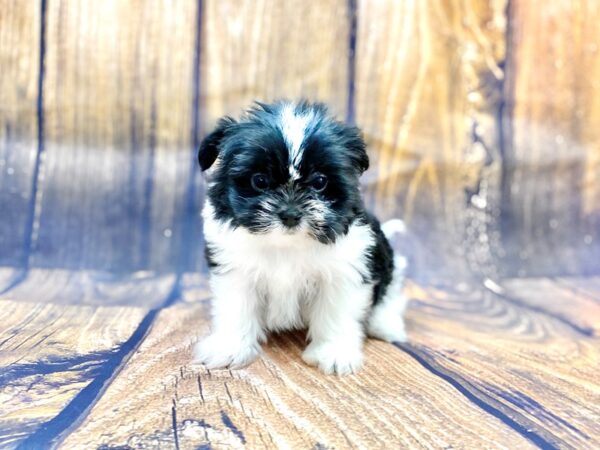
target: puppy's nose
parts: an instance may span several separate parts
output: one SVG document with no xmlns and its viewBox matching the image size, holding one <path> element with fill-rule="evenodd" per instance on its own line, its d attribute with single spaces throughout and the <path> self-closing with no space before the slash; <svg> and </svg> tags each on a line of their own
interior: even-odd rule
<svg viewBox="0 0 600 450">
<path fill-rule="evenodd" d="M 290 228 L 297 226 L 300 222 L 302 216 L 300 212 L 295 209 L 290 208 L 280 211 L 279 216 L 281 220 L 284 225 Z"/>
</svg>

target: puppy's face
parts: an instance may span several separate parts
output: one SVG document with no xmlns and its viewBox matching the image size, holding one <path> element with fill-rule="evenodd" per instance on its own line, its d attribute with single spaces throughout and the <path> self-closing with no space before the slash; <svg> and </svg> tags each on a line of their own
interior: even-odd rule
<svg viewBox="0 0 600 450">
<path fill-rule="evenodd" d="M 243 227 L 252 233 L 282 233 L 292 235 L 302 233 L 324 243 L 334 242 L 337 236 L 346 233 L 349 225 L 361 208 L 358 177 L 368 168 L 368 159 L 363 141 L 358 130 L 333 120 L 321 104 L 300 103 L 296 104 L 282 102 L 269 105 L 256 105 L 239 122 L 229 118 L 222 119 L 215 130 L 204 140 L 199 151 L 199 160 L 202 170 L 208 169 L 218 157 L 218 163 L 210 181 L 208 194 L 218 220 L 230 221 L 233 226 Z"/>
</svg>

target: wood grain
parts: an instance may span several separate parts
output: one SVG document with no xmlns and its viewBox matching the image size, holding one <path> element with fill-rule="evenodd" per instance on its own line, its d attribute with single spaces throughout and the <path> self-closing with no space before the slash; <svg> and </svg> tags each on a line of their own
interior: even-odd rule
<svg viewBox="0 0 600 450">
<path fill-rule="evenodd" d="M 15 301 L 36 303 L 41 300 L 46 304 L 90 306 L 135 306 L 149 309 L 161 306 L 173 288 L 177 277 L 173 274 L 159 274 L 142 271 L 124 275 L 98 271 L 77 271 L 38 269 L 30 269 L 20 282 L 11 289 L 2 294 L 2 298 Z M 2 279 L 0 271 L 0 284 Z"/>
<path fill-rule="evenodd" d="M 380 218 L 403 217 L 414 232 L 423 259 L 419 273 L 422 277 L 427 272 L 449 272 L 449 260 L 454 273 L 465 274 L 470 269 L 488 276 L 494 273 L 494 249 L 499 238 L 496 223 L 499 211 L 501 155 L 498 113 L 502 103 L 503 63 L 505 59 L 506 1 L 483 2 L 467 1 L 398 2 L 390 1 L 359 1 L 356 64 L 356 100 L 357 124 L 363 128 L 371 150 L 373 170 L 367 173 L 368 194 Z"/>
<path fill-rule="evenodd" d="M 600 302 L 600 277 L 589 277 L 584 279 L 556 278 L 555 280 L 560 286 L 565 288 L 574 293 L 579 294 L 594 300 Z"/>
<path fill-rule="evenodd" d="M 0 221 L 0 265 L 22 266 L 25 258 L 24 249 L 27 238 L 27 228 L 31 198 L 31 190 L 37 150 L 37 127 L 36 108 L 38 96 L 40 24 L 40 2 L 30 2 L 23 4 L 17 0 L 1 0 L 0 5 L 0 65 L 2 72 L 0 76 L 0 209 L 2 217 Z"/>
<path fill-rule="evenodd" d="M 318 7 L 302 0 L 277 1 L 273 0 L 227 2 L 211 0 L 205 2 L 203 18 L 202 50 L 201 55 L 202 67 L 201 84 L 203 99 L 204 121 L 210 126 L 223 114 L 237 115 L 254 100 L 269 101 L 280 98 L 294 99 L 301 97 L 327 102 L 338 116 L 345 117 L 348 98 L 348 70 L 350 19 L 347 0 L 328 0 L 319 2 Z"/>
<path fill-rule="evenodd" d="M 63 442 L 62 448 L 85 448 L 101 446 L 166 447 L 177 445 L 183 449 L 209 445 L 213 448 L 415 448 L 441 448 L 450 446 L 464 448 L 493 448 L 501 444 L 511 448 L 534 448 L 531 443 L 497 418 L 487 414 L 445 381 L 431 373 L 412 357 L 385 343 L 369 340 L 366 350 L 366 365 L 361 374 L 340 379 L 326 376 L 302 363 L 300 356 L 303 338 L 300 334 L 274 337 L 266 347 L 264 356 L 246 369 L 235 371 L 222 370 L 210 371 L 190 364 L 192 342 L 207 331 L 207 303 L 189 303 L 175 306 L 162 311 L 151 333 L 81 426 Z"/>
<path fill-rule="evenodd" d="M 561 320 L 570 325 L 574 332 L 596 336 L 600 336 L 600 289 L 593 286 L 594 279 L 568 279 L 563 283 L 546 278 L 524 280 L 518 279 L 510 280 L 502 284 L 505 289 L 504 295 L 517 303 L 523 303 L 525 300 L 530 308 L 538 309 L 554 316 L 557 320 Z"/>
<path fill-rule="evenodd" d="M 141 308 L 124 307 L 72 306 L 19 302 L 0 300 L 0 416 L 0 448 L 12 448 L 55 417 L 87 386 L 92 382 L 121 344 L 129 338 L 145 314 L 145 310 Z"/>
<path fill-rule="evenodd" d="M 186 194 L 193 165 L 192 150 L 194 59 L 196 32 L 196 2 L 190 1 L 148 3 L 111 1 L 90 3 L 63 0 L 48 3 L 47 26 L 46 76 L 44 98 L 46 156 L 39 175 L 40 200 L 36 206 L 33 264 L 37 266 L 122 271 L 171 269 L 180 262 L 181 228 L 185 225 Z"/>
<path fill-rule="evenodd" d="M 479 291 L 467 286 L 460 292 L 439 291 L 428 289 L 414 296 L 413 308 L 423 312 L 414 314 L 413 353 L 436 370 L 454 380 L 473 395 L 533 433 L 532 437 L 538 445 L 562 448 L 596 448 L 600 443 L 600 385 L 596 368 L 600 360 L 600 346 L 596 330 L 600 317 L 598 308 L 582 296 L 567 295 L 550 282 L 539 280 L 514 280 L 506 283 L 507 288 L 519 293 L 516 299 L 506 294 L 498 295 L 488 290 Z"/>
<path fill-rule="evenodd" d="M 509 38 L 510 58 L 507 65 L 507 104 L 505 198 L 505 245 L 510 263 L 507 267 L 509 274 L 523 276 L 558 274 L 591 274 L 600 271 L 600 132 L 597 125 L 600 119 L 600 85 L 597 74 L 600 69 L 600 5 L 592 0 L 557 1 L 540 9 L 534 1 L 518 1 L 511 4 L 511 33 Z"/>
<path fill-rule="evenodd" d="M 0 1 L 0 447 L 41 447 L 61 443 L 63 448 L 398 448 L 600 448 L 600 278 L 564 278 L 564 274 L 600 274 L 600 4 L 592 0 L 557 0 L 541 6 L 532 0 L 369 1 L 326 0 L 316 4 L 299 0 L 185 0 L 145 2 L 55 0 L 39 2 Z M 183 272 L 201 268 L 199 206 L 201 194 L 193 147 L 220 115 L 237 113 L 252 101 L 303 97 L 327 101 L 335 114 L 364 128 L 373 166 L 364 178 L 367 203 L 383 218 L 404 217 L 411 230 L 406 240 L 415 248 L 412 270 L 418 282 L 408 285 L 410 345 L 367 342 L 365 368 L 358 375 L 339 379 L 325 376 L 301 362 L 303 334 L 273 336 L 259 361 L 240 371 L 211 371 L 190 364 L 192 344 L 207 331 L 209 289 L 204 274 Z"/>
</svg>

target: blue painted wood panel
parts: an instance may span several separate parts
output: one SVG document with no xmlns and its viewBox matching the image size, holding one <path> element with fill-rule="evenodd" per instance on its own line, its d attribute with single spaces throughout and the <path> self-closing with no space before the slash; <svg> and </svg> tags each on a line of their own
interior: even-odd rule
<svg viewBox="0 0 600 450">
<path fill-rule="evenodd" d="M 72 269 L 98 269 L 116 272 L 143 270 L 175 271 L 180 262 L 184 229 L 198 210 L 189 208 L 190 196 L 198 197 L 197 185 L 190 191 L 196 173 L 193 140 L 195 100 L 190 96 L 195 84 L 194 55 L 197 37 L 196 6 L 195 2 L 182 2 L 179 6 L 166 12 L 149 4 L 144 6 L 119 2 L 101 2 L 87 5 L 68 2 L 59 2 L 47 10 L 45 44 L 43 157 L 37 189 L 40 201 L 35 210 L 35 227 L 40 231 L 33 236 L 31 261 L 33 266 Z M 72 36 L 79 36 L 75 46 Z"/>
<path fill-rule="evenodd" d="M 14 1 L 1 1 L 0 6 L 0 200 L 0 266 L 24 267 L 27 263 L 27 257 L 31 227 L 31 214 L 35 200 L 32 188 L 34 181 L 38 149 L 39 107 L 40 51 L 41 19 L 40 2 L 30 2 L 24 5 Z M 0 284 L 0 291 L 4 288 Z"/>
</svg>

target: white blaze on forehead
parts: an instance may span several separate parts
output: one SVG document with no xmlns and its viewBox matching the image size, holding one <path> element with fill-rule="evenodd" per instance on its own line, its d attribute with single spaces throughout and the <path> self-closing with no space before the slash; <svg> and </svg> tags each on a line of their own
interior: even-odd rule
<svg viewBox="0 0 600 450">
<path fill-rule="evenodd" d="M 289 155 L 289 165 L 290 175 L 294 178 L 298 178 L 299 175 L 297 170 L 301 160 L 302 154 L 302 144 L 305 138 L 307 126 L 312 119 L 314 115 L 312 111 L 304 114 L 300 114 L 296 113 L 294 104 L 290 103 L 285 105 L 281 112 L 281 122 L 280 124 L 282 133 L 288 147 Z"/>
</svg>

